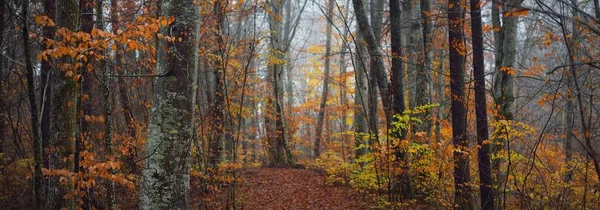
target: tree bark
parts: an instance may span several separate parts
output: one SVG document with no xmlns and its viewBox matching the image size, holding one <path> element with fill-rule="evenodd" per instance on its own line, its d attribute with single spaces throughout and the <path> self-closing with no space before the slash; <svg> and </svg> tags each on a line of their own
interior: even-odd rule
<svg viewBox="0 0 600 210">
<path fill-rule="evenodd" d="M 389 123 L 390 103 L 390 99 L 388 91 L 388 80 L 385 74 L 382 49 L 379 43 L 379 39 L 376 35 L 381 33 L 374 31 L 381 30 L 380 28 L 372 28 L 366 14 L 364 2 L 361 0 L 353 0 L 353 4 L 359 32 L 366 43 L 370 58 L 370 73 L 368 81 L 369 89 L 369 111 L 368 115 L 369 123 L 370 140 L 369 144 L 374 144 L 378 140 L 377 99 L 377 85 L 379 90 L 386 115 L 386 122 Z M 377 22 L 382 21 L 376 16 L 371 19 L 375 26 L 378 26 Z M 378 8 L 370 8 L 375 10 Z"/>
<path fill-rule="evenodd" d="M 48 61 L 42 59 L 41 64 L 41 80 L 40 88 L 41 124 L 41 130 L 42 146 L 43 150 L 46 148 L 50 141 L 51 136 L 50 125 L 50 114 L 52 93 L 52 89 L 50 86 L 52 83 L 52 67 Z M 44 0 L 44 14 L 50 19 L 54 20 L 55 12 L 55 0 Z M 46 46 L 47 40 L 54 39 L 55 28 L 53 27 L 46 26 L 42 28 L 42 32 L 44 37 L 43 46 Z M 44 153 L 43 157 L 43 168 L 49 168 L 48 155 Z"/>
<path fill-rule="evenodd" d="M 471 16 L 472 41 L 473 55 L 473 76 L 475 80 L 475 100 L 478 148 L 478 159 L 480 186 L 481 209 L 488 210 L 494 209 L 494 200 L 493 181 L 491 173 L 489 134 L 487 116 L 486 94 L 485 85 L 484 53 L 483 36 L 481 10 L 481 0 L 470 0 Z"/>
<path fill-rule="evenodd" d="M 33 141 L 34 159 L 33 191 L 33 208 L 38 210 L 43 208 L 43 192 L 42 165 L 42 140 L 40 135 L 41 131 L 35 89 L 34 71 L 31 59 L 31 46 L 29 40 L 28 15 L 29 1 L 23 1 L 22 9 L 23 25 L 22 34 L 26 68 L 26 75 L 28 94 L 31 116 L 31 125 Z"/>
<path fill-rule="evenodd" d="M 136 162 L 137 152 L 135 148 L 135 143 L 138 138 L 134 115 L 131 107 L 130 98 L 128 92 L 128 83 L 126 79 L 121 77 L 117 80 L 118 97 L 121 107 L 124 119 L 126 130 L 130 139 L 130 144 L 127 145 L 129 154 L 125 157 L 125 161 L 129 169 L 130 173 L 134 174 L 138 173 Z M 120 28 L 119 7 L 119 0 L 111 0 L 111 17 L 112 21 L 111 28 L 113 34 L 117 34 Z M 127 73 L 123 67 L 123 59 L 121 46 L 117 45 L 117 53 L 115 53 L 115 63 L 112 67 L 114 71 L 121 75 L 125 75 Z"/>
<path fill-rule="evenodd" d="M 63 59 L 58 63 L 59 69 L 52 76 L 52 82 L 51 86 L 52 90 L 51 114 L 51 130 L 52 134 L 48 147 L 55 147 L 56 151 L 49 155 L 49 169 L 64 169 L 66 166 L 61 159 L 72 154 L 70 142 L 75 140 L 78 129 L 77 124 L 76 106 L 78 102 L 77 80 L 76 82 L 73 77 L 67 75 L 68 71 L 65 70 L 63 64 L 70 61 L 67 59 Z M 71 31 L 76 31 L 79 26 L 79 1 L 75 0 L 56 0 L 56 8 L 60 8 L 56 14 L 56 26 Z M 60 185 L 58 181 L 58 177 L 50 177 L 48 183 L 47 199 L 45 209 L 58 209 L 65 206 L 63 202 L 65 191 Z"/>
<path fill-rule="evenodd" d="M 189 191 L 190 187 L 190 171 L 191 141 L 194 135 L 194 108 L 195 104 L 194 97 L 198 63 L 198 56 L 197 43 L 199 39 L 198 31 L 200 26 L 199 16 L 199 8 L 190 0 L 165 0 L 160 3 L 160 16 L 168 17 L 172 16 L 176 19 L 169 27 L 161 29 L 161 33 L 169 32 L 173 36 L 182 38 L 181 42 L 169 42 L 161 39 L 158 45 L 157 67 L 156 71 L 163 76 L 156 78 L 146 148 L 148 157 L 145 162 L 145 166 L 142 173 L 139 202 L 139 209 L 190 209 Z"/>
<path fill-rule="evenodd" d="M 593 0 L 594 6 L 595 16 L 598 22 L 599 20 L 600 22 L 600 5 L 599 0 Z"/>
<path fill-rule="evenodd" d="M 4 100 L 0 100 L 0 153 L 4 153 L 4 145 L 6 140 L 5 137 L 6 130 L 4 118 L 4 113 L 5 107 L 6 105 Z M 4 74 L 5 69 L 4 67 L 5 63 L 3 57 L 0 57 L 0 94 L 4 96 L 4 83 L 6 80 Z M 5 8 L 5 4 L 0 4 L 0 24 L 1 26 L 5 26 L 5 13 L 6 15 Z M 5 37 L 4 32 L 4 27 L 3 27 L 1 28 L 0 29 L 0 40 L 4 40 Z M 2 47 L 0 47 L 0 51 L 3 51 Z"/>
<path fill-rule="evenodd" d="M 403 115 L 405 110 L 404 83 L 404 63 L 402 60 L 403 55 L 402 46 L 402 25 L 400 4 L 400 0 L 389 0 L 390 14 L 390 24 L 392 60 L 391 72 L 392 82 L 391 80 L 392 90 L 392 109 L 393 121 L 397 121 L 396 115 Z M 396 161 L 402 169 L 397 178 L 398 183 L 394 187 L 394 193 L 399 194 L 402 199 L 410 199 L 413 195 L 413 191 L 410 182 L 410 176 L 408 173 L 408 155 L 406 149 L 395 146 L 395 151 Z M 391 128 L 391 135 L 399 141 L 401 141 L 405 138 L 406 132 L 403 128 Z"/>
<path fill-rule="evenodd" d="M 469 144 L 466 127 L 467 125 L 467 117 L 464 84 L 465 86 L 465 52 L 462 52 L 464 44 L 464 34 L 463 29 L 464 13 L 461 0 L 449 0 L 448 5 L 449 48 L 451 100 L 452 128 L 452 133 L 454 149 L 453 155 L 454 159 L 455 204 L 458 209 L 473 209 L 473 200 L 471 195 L 472 191 L 470 185 L 469 153 L 468 150 Z"/>
<path fill-rule="evenodd" d="M 416 106 L 423 106 L 432 103 L 432 65 L 433 61 L 432 40 L 431 10 L 431 4 L 430 0 L 420 0 L 420 8 L 421 18 L 420 20 L 422 28 L 422 38 L 421 36 L 422 44 L 422 53 L 419 57 L 419 65 L 417 73 L 416 101 Z M 429 136 L 430 136 L 432 125 L 432 114 L 431 109 L 427 109 L 422 113 L 418 115 L 422 122 L 415 126 L 415 132 L 424 132 Z"/>
<path fill-rule="evenodd" d="M 331 50 L 332 22 L 327 20 L 326 35 L 326 46 L 324 70 L 323 87 L 317 122 L 316 133 L 316 138 L 314 143 L 313 150 L 314 157 L 318 158 L 320 155 L 320 149 L 322 138 L 323 126 L 325 118 L 325 112 L 328 93 L 329 75 L 330 70 Z M 329 0 L 328 7 L 328 13 L 327 15 L 330 20 L 333 16 L 334 0 Z"/>
<path fill-rule="evenodd" d="M 516 59 L 516 53 L 518 17 L 513 15 L 506 15 L 514 8 L 519 8 L 523 0 L 509 0 L 501 4 L 493 4 L 492 19 L 494 28 L 499 31 L 495 33 L 496 49 L 496 65 L 494 82 L 493 86 L 494 106 L 498 108 L 498 113 L 495 119 L 498 120 L 512 121 L 514 119 L 513 115 L 514 91 L 514 67 Z M 506 187 L 507 174 L 500 169 L 501 165 L 504 160 L 499 158 L 492 163 L 497 176 L 496 181 L 498 187 L 498 193 L 502 192 L 503 196 L 499 196 L 498 202 L 504 204 L 506 193 L 505 185 Z M 498 138 L 494 140 L 498 146 L 492 150 L 494 154 L 503 149 L 508 149 L 506 143 L 508 134 L 506 127 L 502 126 L 498 128 Z M 500 25 L 500 8 L 503 8 L 502 21 L 502 25 Z"/>
<path fill-rule="evenodd" d="M 110 84 L 111 68 L 107 64 L 106 60 L 101 60 L 99 67 L 103 72 L 102 77 L 102 87 L 103 101 L 104 133 L 105 159 L 108 161 L 117 161 L 113 159 L 114 155 L 112 140 L 112 110 L 110 94 L 111 82 Z M 106 180 L 105 189 L 106 187 L 106 200 L 108 209 L 116 209 L 115 183 L 109 180 Z M 96 28 L 101 30 L 105 30 L 104 19 L 104 7 L 103 0 L 96 0 Z M 107 55 L 106 51 L 101 51 L 102 55 Z M 111 170 L 110 173 L 114 175 L 114 171 Z"/>
<path fill-rule="evenodd" d="M 286 167 L 293 164 L 293 157 L 290 149 L 287 144 L 283 104 L 283 75 L 285 64 L 285 58 L 291 42 L 295 34 L 298 23 L 302 12 L 306 6 L 306 2 L 294 20 L 288 17 L 283 20 L 292 24 L 289 28 L 292 31 L 286 32 L 282 25 L 283 6 L 286 4 L 286 1 L 275 0 L 267 2 L 272 12 L 268 18 L 271 33 L 270 42 L 270 48 L 272 55 L 267 74 L 267 79 L 271 89 L 273 90 L 273 96 L 267 100 L 267 110 L 272 111 L 275 117 L 270 119 L 265 118 L 265 126 L 267 126 L 269 143 L 269 151 L 271 158 L 269 165 L 276 167 Z M 274 122 L 274 130 L 272 127 Z"/>
<path fill-rule="evenodd" d="M 356 51 L 354 59 L 356 60 L 355 73 L 355 77 L 356 81 L 354 99 L 355 97 L 354 118 L 355 146 L 357 148 L 355 152 L 355 158 L 357 159 L 368 151 L 368 141 L 365 141 L 365 137 L 368 131 L 367 122 L 367 66 L 366 62 L 367 56 L 367 50 L 363 39 L 359 34 L 356 38 L 356 44 L 355 42 Z"/>
</svg>

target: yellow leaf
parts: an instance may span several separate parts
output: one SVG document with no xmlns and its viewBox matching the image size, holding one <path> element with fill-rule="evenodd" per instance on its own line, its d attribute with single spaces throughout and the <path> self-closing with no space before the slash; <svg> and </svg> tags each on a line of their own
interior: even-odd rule
<svg viewBox="0 0 600 210">
<path fill-rule="evenodd" d="M 166 19 L 162 19 L 160 22 L 163 27 L 166 27 L 167 23 L 167 20 Z"/>
<path fill-rule="evenodd" d="M 73 71 L 69 71 L 65 73 L 65 76 L 69 77 L 73 76 L 74 72 L 73 74 Z"/>
</svg>

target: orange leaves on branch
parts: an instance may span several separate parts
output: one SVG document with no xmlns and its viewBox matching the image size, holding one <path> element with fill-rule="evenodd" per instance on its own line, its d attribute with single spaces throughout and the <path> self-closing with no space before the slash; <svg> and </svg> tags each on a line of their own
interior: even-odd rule
<svg viewBox="0 0 600 210">
<path fill-rule="evenodd" d="M 512 16 L 515 17 L 526 16 L 528 15 L 530 10 L 528 9 L 517 9 L 510 11 L 506 11 L 503 15 L 504 18 Z"/>
<path fill-rule="evenodd" d="M 508 74 L 509 75 L 515 75 L 515 71 L 513 67 L 500 67 L 499 71 L 500 70 L 502 72 L 504 72 Z"/>
<path fill-rule="evenodd" d="M 55 27 L 55 24 L 48 16 L 44 15 L 39 15 L 35 17 L 35 23 L 41 26 Z"/>
</svg>

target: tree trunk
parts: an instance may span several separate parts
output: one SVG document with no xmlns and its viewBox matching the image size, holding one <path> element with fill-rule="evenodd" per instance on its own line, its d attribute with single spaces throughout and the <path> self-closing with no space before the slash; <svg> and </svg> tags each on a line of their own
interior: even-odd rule
<svg viewBox="0 0 600 210">
<path fill-rule="evenodd" d="M 465 95 L 465 71 L 465 52 L 461 51 L 464 44 L 464 38 L 463 25 L 464 11 L 461 6 L 462 0 L 449 0 L 448 5 L 449 48 L 450 73 L 451 103 L 452 125 L 452 131 L 454 150 L 454 171 L 455 193 L 455 204 L 458 209 L 473 209 L 472 192 L 470 185 L 469 152 L 469 142 L 467 136 L 467 119 Z"/>
<path fill-rule="evenodd" d="M 86 149 L 83 146 L 84 139 L 90 139 L 91 142 L 95 141 L 94 137 L 92 134 L 94 129 L 92 123 L 85 119 L 88 117 L 97 115 L 97 111 L 91 103 L 92 98 L 90 97 L 94 88 L 94 78 L 87 68 L 88 65 L 92 65 L 92 59 L 89 59 L 90 62 L 86 62 L 82 61 L 83 66 L 77 69 L 79 75 L 82 75 L 79 84 L 80 91 L 78 95 L 77 106 L 77 112 L 78 116 L 77 123 L 79 127 L 79 132 L 76 136 L 75 140 L 74 161 L 73 173 L 78 173 L 82 170 L 84 170 L 81 164 L 81 152 Z M 90 34 L 94 26 L 94 2 L 91 0 L 82 0 L 80 3 L 81 31 Z M 90 195 L 88 193 L 88 189 L 79 187 L 78 180 L 75 183 L 75 190 L 78 192 L 85 192 L 86 195 L 82 197 L 83 203 L 85 209 L 90 209 L 89 202 Z M 77 197 L 75 197 L 73 205 L 78 205 Z"/>
<path fill-rule="evenodd" d="M 354 118 L 355 146 L 356 149 L 355 154 L 355 158 L 357 159 L 368 151 L 367 141 L 364 140 L 368 131 L 367 124 L 367 66 L 366 62 L 367 56 L 367 50 L 363 39 L 360 34 L 356 37 L 356 41 L 355 45 L 356 49 L 355 58 L 356 62 L 355 71 L 355 77 L 356 81 L 354 99 L 355 97 Z"/>
<path fill-rule="evenodd" d="M 431 4 L 430 0 L 421 0 L 420 3 L 421 22 L 422 28 L 422 48 L 422 53 L 419 57 L 419 66 L 416 73 L 417 79 L 416 95 L 415 96 L 416 106 L 423 106 L 432 103 L 431 93 L 432 83 L 432 73 L 433 53 L 431 49 L 432 47 L 432 39 L 431 10 Z M 423 121 L 415 126 L 415 132 L 424 132 L 429 136 L 430 136 L 432 125 L 432 114 L 431 109 L 427 109 L 422 113 L 417 116 Z"/>
<path fill-rule="evenodd" d="M 51 134 L 50 127 L 50 114 L 52 93 L 52 89 L 50 86 L 52 79 L 52 67 L 48 61 L 42 59 L 41 64 L 41 80 L 40 89 L 41 121 L 41 130 L 42 146 L 43 150 L 47 147 L 50 141 Z M 44 0 L 44 12 L 46 16 L 54 21 L 55 11 L 55 0 Z M 44 38 L 43 45 L 46 46 L 46 39 L 54 39 L 55 28 L 46 26 L 42 28 Z M 48 161 L 48 155 L 44 153 L 43 160 L 44 163 L 43 168 L 49 168 Z"/>
<path fill-rule="evenodd" d="M 599 0 L 593 0 L 594 6 L 595 16 L 598 22 L 599 20 L 600 22 L 600 5 Z"/>
<path fill-rule="evenodd" d="M 323 87 L 317 122 L 316 133 L 316 138 L 314 143 L 313 150 L 314 157 L 318 158 L 320 155 L 320 149 L 322 138 L 323 126 L 325 118 L 325 112 L 328 93 L 329 75 L 330 70 L 331 52 L 332 21 L 327 21 L 326 34 L 326 46 L 324 70 Z M 333 14 L 334 0 L 329 0 L 328 9 L 328 13 L 327 15 L 329 20 L 332 20 Z"/>
<path fill-rule="evenodd" d="M 43 193 L 42 164 L 42 140 L 40 135 L 41 131 L 35 89 L 35 83 L 33 66 L 31 60 L 31 46 L 29 40 L 28 15 L 29 1 L 23 1 L 22 10 L 23 23 L 22 36 L 23 40 L 26 69 L 26 74 L 28 94 L 31 116 L 31 125 L 33 141 L 34 159 L 33 192 L 33 209 L 39 210 L 43 208 Z"/>
<path fill-rule="evenodd" d="M 4 153 L 5 136 L 6 130 L 4 118 L 4 112 L 6 104 L 5 105 L 5 100 L 0 100 L 0 153 Z M 4 95 L 4 83 L 6 80 L 4 74 L 5 69 L 4 67 L 5 63 L 4 61 L 4 57 L 0 57 L 0 95 Z M 5 26 L 5 15 L 6 13 L 5 8 L 5 4 L 0 4 L 0 26 Z M 4 32 L 4 27 L 3 27 L 1 28 L 0 29 L 0 40 L 4 40 L 5 37 Z M 3 51 L 2 47 L 0 47 L 0 51 Z"/>
<path fill-rule="evenodd" d="M 495 105 L 498 109 L 498 113 L 495 120 L 500 120 L 513 121 L 514 88 L 514 66 L 516 59 L 516 53 L 518 17 L 513 15 L 505 15 L 511 10 L 520 6 L 522 0 L 509 0 L 503 5 L 494 4 L 492 21 L 495 29 L 499 29 L 499 33 L 495 33 L 496 49 L 496 65 L 494 82 L 493 86 L 493 90 Z M 506 196 L 506 185 L 507 174 L 500 169 L 503 159 L 499 158 L 498 160 L 493 161 L 493 168 L 496 172 L 497 178 L 496 182 L 499 187 L 498 193 L 502 192 L 503 196 L 499 196 L 498 202 L 503 204 Z M 501 150 L 506 149 L 507 128 L 501 126 L 498 129 L 498 136 L 494 145 L 500 145 L 494 148 L 493 154 L 497 154 Z M 499 7 L 504 7 L 502 17 L 502 25 L 500 25 Z"/>
<path fill-rule="evenodd" d="M 112 140 L 112 110 L 110 94 L 111 83 L 110 82 L 111 70 L 107 64 L 106 60 L 100 60 L 100 68 L 103 72 L 102 77 L 102 89 L 104 104 L 103 108 L 104 126 L 104 145 L 106 150 L 105 155 L 107 161 L 117 161 L 112 157 L 114 156 Z M 106 187 L 106 199 L 107 205 L 109 209 L 116 209 L 115 187 L 115 183 L 109 180 L 106 180 L 105 189 Z M 105 30 L 104 21 L 104 6 L 103 1 L 97 0 L 96 5 L 96 27 L 101 30 Z M 107 55 L 106 51 L 102 51 L 102 55 Z M 110 173 L 114 175 L 114 171 L 111 170 Z"/>
<path fill-rule="evenodd" d="M 488 210 L 494 209 L 494 201 L 493 182 L 491 174 L 490 149 L 490 143 L 485 141 L 489 140 L 489 134 L 487 116 L 486 94 L 485 85 L 484 53 L 483 36 L 481 12 L 481 0 L 470 0 L 471 16 L 472 41 L 473 55 L 473 76 L 475 80 L 475 100 L 477 132 L 478 148 L 478 159 L 480 186 L 481 209 Z"/>
<path fill-rule="evenodd" d="M 146 160 L 140 187 L 139 209 L 190 209 L 189 203 L 190 175 L 191 141 L 194 135 L 194 108 L 195 104 L 194 97 L 198 63 L 198 55 L 197 44 L 199 40 L 198 32 L 200 24 L 198 17 L 200 9 L 190 0 L 164 0 L 160 6 L 160 16 L 173 16 L 175 20 L 170 27 L 162 28 L 161 33 L 170 32 L 174 36 L 180 37 L 183 41 L 171 43 L 161 39 L 158 45 L 157 67 L 156 71 L 163 76 L 157 78 L 155 84 L 146 148 L 148 156 Z"/>
<path fill-rule="evenodd" d="M 400 4 L 400 0 L 389 0 L 390 12 L 390 24 L 392 60 L 391 74 L 392 78 L 391 84 L 392 86 L 392 116 L 403 115 L 405 110 L 404 83 L 404 64 L 401 58 L 403 57 L 402 44 L 402 25 Z M 394 193 L 399 195 L 401 199 L 410 199 L 413 195 L 413 191 L 410 182 L 410 176 L 408 173 L 408 156 L 406 148 L 394 147 L 395 151 L 396 161 L 402 169 L 397 178 L 398 183 L 394 187 Z M 401 141 L 405 138 L 406 130 L 399 128 L 391 128 L 391 135 L 399 141 Z M 398 121 L 397 117 L 392 117 L 393 121 Z"/>
<path fill-rule="evenodd" d="M 346 69 L 347 67 L 346 61 L 346 57 L 345 57 L 348 52 L 348 48 L 346 37 L 348 37 L 349 29 L 346 27 L 344 27 L 342 38 L 342 44 L 339 57 L 339 62 L 340 74 L 343 78 L 340 85 L 340 102 L 342 107 L 341 111 L 341 115 L 340 132 L 342 134 L 340 139 L 342 144 L 342 157 L 345 162 L 346 158 L 346 155 L 347 141 L 346 141 L 349 136 L 347 134 L 348 128 L 347 119 L 349 106 L 348 102 L 347 89 Z M 349 4 L 350 0 L 347 0 L 345 7 L 344 5 L 345 13 L 343 17 L 348 17 L 349 10 L 350 5 Z"/>
<path fill-rule="evenodd" d="M 221 0 L 216 0 L 214 4 L 214 9 L 213 14 L 216 18 L 216 27 L 214 31 L 218 48 L 215 53 L 217 55 L 221 57 L 213 63 L 214 74 L 215 92 L 211 93 L 215 99 L 215 103 L 213 105 L 213 113 L 211 133 L 210 140 L 211 140 L 210 147 L 210 155 L 209 159 L 210 167 L 216 168 L 219 163 L 225 160 L 223 153 L 224 146 L 225 120 L 225 79 L 225 70 L 223 61 L 225 55 L 224 54 L 225 48 L 222 36 L 222 24 L 224 20 L 221 4 Z"/>
<path fill-rule="evenodd" d="M 270 41 L 270 48 L 272 55 L 267 75 L 267 79 L 273 91 L 273 96 L 267 100 L 267 110 L 272 111 L 275 116 L 274 119 L 264 119 L 269 133 L 269 151 L 271 158 L 269 165 L 277 167 L 285 167 L 293 164 L 293 158 L 290 150 L 287 144 L 286 135 L 283 106 L 283 82 L 282 77 L 286 54 L 292 39 L 295 33 L 295 29 L 288 33 L 285 32 L 280 19 L 283 14 L 283 7 L 286 2 L 276 1 L 269 1 L 269 6 L 272 12 L 268 17 L 271 34 Z M 290 24 L 298 25 L 300 14 L 293 20 L 288 17 L 283 21 L 290 21 Z M 268 124 L 274 124 L 274 130 Z"/>
<path fill-rule="evenodd" d="M 127 86 L 128 82 L 125 78 L 121 77 L 117 80 L 118 88 L 118 97 L 121 108 L 123 113 L 124 121 L 126 125 L 126 129 L 130 139 L 130 143 L 131 144 L 127 145 L 129 154 L 125 157 L 125 161 L 129 168 L 129 172 L 136 175 L 138 171 L 136 163 L 137 152 L 135 148 L 135 144 L 137 140 L 137 130 L 133 113 L 130 102 L 130 98 L 128 92 L 128 88 Z M 113 34 L 117 34 L 120 27 L 121 22 L 119 18 L 119 0 L 111 0 L 111 13 L 112 21 L 111 28 Z M 117 44 L 117 53 L 115 53 L 115 65 L 112 66 L 114 72 L 116 72 L 120 75 L 124 75 L 127 73 L 123 67 L 123 63 L 122 48 Z"/>
<path fill-rule="evenodd" d="M 68 71 L 62 64 L 69 62 L 68 59 L 62 59 L 58 64 L 59 70 L 54 72 L 51 86 L 53 94 L 51 94 L 52 99 L 51 116 L 52 120 L 51 129 L 52 134 L 48 147 L 56 147 L 57 151 L 50 154 L 49 161 L 49 169 L 64 169 L 66 166 L 61 159 L 72 154 L 70 142 L 75 140 L 77 131 L 76 105 L 78 96 L 77 83 L 72 76 L 68 76 Z M 62 27 L 73 32 L 79 28 L 79 1 L 75 0 L 56 0 L 56 8 L 61 8 L 57 10 L 56 19 L 56 23 L 57 27 Z M 50 177 L 48 183 L 47 199 L 45 209 L 59 209 L 64 206 L 63 199 L 65 191 L 60 185 L 58 181 L 58 177 Z"/>
<path fill-rule="evenodd" d="M 378 86 L 381 95 L 382 101 L 386 115 L 386 122 L 391 122 L 387 118 L 389 118 L 390 99 L 388 95 L 388 81 L 385 73 L 382 50 L 376 35 L 382 32 L 373 32 L 378 28 L 372 28 L 368 20 L 364 6 L 364 2 L 361 0 L 353 0 L 353 5 L 360 35 L 362 36 L 366 43 L 370 58 L 369 93 L 369 131 L 371 135 L 371 144 L 377 140 L 377 123 L 377 90 L 376 85 Z M 375 16 L 371 21 L 377 26 L 377 22 L 382 21 Z"/>
</svg>

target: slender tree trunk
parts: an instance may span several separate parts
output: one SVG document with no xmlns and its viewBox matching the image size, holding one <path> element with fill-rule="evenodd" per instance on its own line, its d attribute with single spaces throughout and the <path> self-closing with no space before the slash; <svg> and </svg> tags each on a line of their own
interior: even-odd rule
<svg viewBox="0 0 600 210">
<path fill-rule="evenodd" d="M 503 50 L 502 44 L 504 39 L 503 30 L 502 24 L 500 20 L 500 11 L 504 4 L 503 2 L 501 3 L 496 0 L 492 0 L 492 21 L 494 41 L 495 56 L 494 74 L 498 74 L 498 70 L 502 64 Z M 501 162 L 501 158 L 495 158 L 492 162 L 493 171 L 495 176 L 495 180 L 496 192 L 500 192 L 502 180 L 503 175 L 501 173 L 500 166 Z M 494 138 L 492 145 L 492 156 L 497 156 L 502 147 L 497 145 L 499 139 Z M 503 201 L 503 196 L 498 196 L 497 203 L 494 207 L 499 210 Z M 494 100 L 494 107 L 499 104 Z M 497 119 L 498 115 L 493 118 Z M 494 97 L 496 96 L 494 92 Z"/>
<path fill-rule="evenodd" d="M 0 100 L 0 153 L 4 153 L 5 136 L 6 130 L 4 118 L 4 113 L 5 107 L 6 105 L 4 100 Z M 4 75 L 5 68 L 4 67 L 5 63 L 3 57 L 0 57 L 0 95 L 4 95 L 4 83 L 6 79 Z M 0 4 L 0 24 L 1 26 L 5 26 L 5 15 L 6 13 L 5 8 L 5 4 Z M 0 40 L 4 40 L 5 37 L 4 32 L 4 27 L 3 27 L 1 28 L 0 29 Z M 0 51 L 3 51 L 3 47 L 0 47 Z"/>
<path fill-rule="evenodd" d="M 121 107 L 127 132 L 131 140 L 128 146 L 128 155 L 124 158 L 129 168 L 131 174 L 137 174 L 138 171 L 136 163 L 136 159 L 137 153 L 135 148 L 135 144 L 137 140 L 137 130 L 128 92 L 128 86 L 127 88 L 128 81 L 122 77 L 117 80 L 118 97 Z M 112 21 L 111 28 L 113 34 L 117 34 L 120 28 L 119 7 L 119 0 L 111 0 L 111 17 Z M 122 57 L 123 49 L 117 44 L 117 53 L 115 53 L 115 63 L 112 67 L 114 71 L 121 75 L 125 75 L 127 73 L 123 67 L 123 55 Z"/>
<path fill-rule="evenodd" d="M 22 36 L 23 40 L 26 69 L 26 73 L 28 94 L 31 116 L 31 125 L 33 141 L 34 157 L 33 193 L 33 208 L 38 210 L 43 208 L 43 193 L 42 166 L 42 140 L 40 135 L 41 131 L 35 89 L 34 71 L 31 59 L 31 48 L 29 40 L 29 32 L 28 15 L 29 1 L 23 1 L 22 10 L 23 23 Z"/>
<path fill-rule="evenodd" d="M 182 38 L 181 42 L 170 43 L 164 40 L 160 41 L 158 46 L 157 67 L 156 72 L 166 75 L 156 79 L 153 97 L 153 102 L 148 132 L 148 138 L 146 146 L 148 157 L 145 161 L 139 196 L 139 209 L 190 209 L 189 191 L 190 187 L 190 163 L 191 153 L 190 149 L 195 127 L 194 123 L 195 89 L 198 64 L 198 55 L 197 44 L 199 40 L 198 32 L 200 27 L 199 14 L 199 8 L 190 0 L 165 0 L 160 3 L 160 16 L 173 16 L 176 20 L 168 27 L 162 28 L 160 32 L 169 34 Z"/>
<path fill-rule="evenodd" d="M 318 158 L 320 155 L 320 149 L 322 138 L 323 126 L 325 118 L 325 112 L 328 93 L 329 75 L 330 70 L 331 52 L 331 43 L 332 29 L 332 25 L 331 21 L 327 21 L 326 36 L 326 48 L 325 57 L 323 85 L 321 100 L 319 110 L 316 131 L 316 138 L 314 143 L 313 150 L 314 157 Z M 328 13 L 327 15 L 330 20 L 333 18 L 333 14 L 334 0 L 329 0 L 328 9 Z"/>
<path fill-rule="evenodd" d="M 491 173 L 490 150 L 488 125 L 487 116 L 487 111 L 485 85 L 484 53 L 483 36 L 481 12 L 481 0 L 470 0 L 471 16 L 472 41 L 473 53 L 473 74 L 475 81 L 475 96 L 476 116 L 478 148 L 478 159 L 480 186 L 481 209 L 488 210 L 494 209 L 494 202 L 493 181 Z"/>
<path fill-rule="evenodd" d="M 445 93 L 444 74 L 443 76 L 444 68 L 444 63 L 445 57 L 446 55 L 444 51 L 443 51 L 439 53 L 441 54 L 440 59 L 437 70 L 438 71 L 437 80 L 437 102 L 439 105 L 438 109 L 437 107 L 436 118 L 436 122 L 435 133 L 436 143 L 438 143 L 442 141 L 441 130 L 441 125 L 444 112 L 445 97 Z"/>
<path fill-rule="evenodd" d="M 346 54 L 348 53 L 348 49 L 346 43 L 346 37 L 348 37 L 349 29 L 346 27 L 344 27 L 342 38 L 342 44 L 340 52 L 339 59 L 340 74 L 343 78 L 340 85 L 340 102 L 342 107 L 341 114 L 340 133 L 342 133 L 341 139 L 342 147 L 342 157 L 345 162 L 346 158 L 346 151 L 347 145 L 346 141 L 349 136 L 345 133 L 348 131 L 348 126 L 347 121 L 349 105 L 348 102 L 347 89 L 346 70 L 347 66 L 346 61 Z M 349 4 L 350 0 L 347 0 L 346 4 L 344 8 L 346 12 L 342 18 L 347 17 L 350 9 L 350 5 Z"/>
<path fill-rule="evenodd" d="M 41 67 L 40 101 L 41 109 L 41 129 L 42 147 L 44 151 L 50 141 L 51 132 L 50 129 L 50 114 L 52 93 L 52 89 L 50 86 L 52 83 L 52 67 L 50 63 L 45 60 L 41 60 Z M 55 0 L 44 0 L 44 12 L 46 16 L 54 21 L 55 11 Z M 47 43 L 47 39 L 54 39 L 55 28 L 51 27 L 45 26 L 42 31 L 44 37 L 43 46 Z M 49 168 L 48 155 L 44 154 L 43 156 L 44 168 Z"/>
<path fill-rule="evenodd" d="M 458 209 L 473 209 L 473 200 L 471 195 L 472 191 L 470 184 L 469 153 L 469 142 L 467 136 L 467 119 L 465 95 L 465 71 L 465 52 L 461 51 L 464 44 L 463 20 L 464 16 L 464 11 L 461 5 L 462 0 L 449 0 L 448 5 L 449 48 L 450 73 L 451 103 L 452 125 L 452 131 L 454 150 L 454 171 L 455 193 L 455 204 Z"/>
<path fill-rule="evenodd" d="M 91 122 L 87 120 L 89 116 L 97 116 L 97 111 L 91 103 L 92 98 L 90 97 L 94 88 L 94 78 L 91 73 L 87 68 L 88 65 L 92 65 L 92 59 L 88 59 L 89 62 L 82 62 L 84 66 L 77 70 L 78 74 L 82 75 L 81 79 L 78 81 L 80 90 L 78 95 L 77 108 L 79 132 L 76 136 L 75 142 L 74 159 L 74 167 L 73 169 L 74 173 L 79 173 L 83 168 L 81 165 L 81 151 L 86 149 L 83 146 L 85 138 L 94 141 L 93 132 L 94 128 Z M 94 26 L 94 0 L 81 0 L 80 3 L 81 31 L 90 34 Z M 83 201 L 83 206 L 85 210 L 90 209 L 90 198 L 89 189 L 79 187 L 79 178 L 75 183 L 75 190 L 78 192 L 85 192 L 85 196 L 81 197 Z M 78 205 L 77 197 L 75 197 L 73 206 Z"/>
<path fill-rule="evenodd" d="M 100 67 L 103 71 L 102 78 L 102 89 L 104 104 L 103 108 L 104 126 L 104 145 L 106 150 L 105 155 L 107 161 L 116 161 L 113 156 L 114 156 L 112 141 L 112 110 L 110 94 L 111 82 L 110 84 L 111 68 L 107 64 L 106 60 L 101 60 Z M 115 187 L 115 183 L 109 180 L 107 180 L 105 185 L 106 189 L 106 199 L 107 205 L 109 209 L 116 209 Z M 105 30 L 104 19 L 104 0 L 96 0 L 96 28 L 101 30 Z M 106 55 L 106 51 L 102 51 L 102 55 Z M 114 175 L 114 171 L 111 170 L 110 173 Z"/>
<path fill-rule="evenodd" d="M 213 111 L 213 117 L 212 122 L 210 152 L 211 150 L 210 160 L 209 160 L 211 167 L 216 167 L 221 161 L 225 160 L 223 153 L 224 146 L 225 120 L 225 77 L 224 79 L 225 72 L 223 60 L 224 59 L 224 45 L 222 35 L 222 22 L 225 20 L 222 13 L 223 9 L 221 6 L 221 0 L 216 0 L 214 4 L 214 9 L 213 13 L 217 20 L 215 32 L 215 36 L 217 39 L 217 44 L 218 48 L 215 53 L 217 55 L 221 57 L 214 62 L 214 74 L 215 90 L 214 95 L 215 101 Z"/>
<path fill-rule="evenodd" d="M 594 6 L 595 16 L 598 22 L 599 20 L 600 22 L 600 5 L 599 0 L 593 0 Z"/>
</svg>

